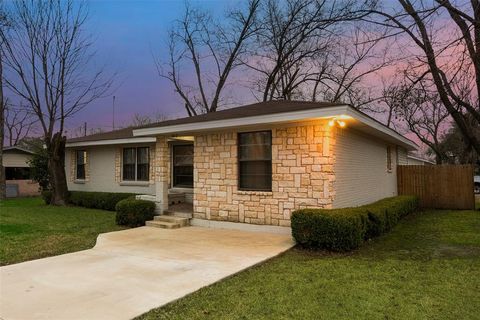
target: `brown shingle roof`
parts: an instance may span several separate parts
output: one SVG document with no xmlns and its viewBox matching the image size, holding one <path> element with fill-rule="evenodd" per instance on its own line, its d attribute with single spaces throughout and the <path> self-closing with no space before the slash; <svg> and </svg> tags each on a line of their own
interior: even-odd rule
<svg viewBox="0 0 480 320">
<path fill-rule="evenodd" d="M 277 101 L 263 102 L 232 108 L 211 113 L 165 121 L 136 127 L 132 127 L 108 132 L 95 134 L 83 137 L 68 139 L 68 143 L 78 142 L 104 140 L 128 138 L 133 137 L 133 130 L 142 128 L 163 127 L 174 125 L 185 124 L 209 121 L 231 119 L 253 116 L 273 114 L 287 112 L 329 107 L 345 105 L 341 103 L 318 102 L 298 101 L 283 101 Z"/>
<path fill-rule="evenodd" d="M 92 141 L 107 140 L 119 139 L 128 138 L 132 138 L 133 136 L 133 131 L 134 127 L 127 127 L 129 128 L 125 128 L 113 131 L 105 132 L 98 133 L 82 137 L 72 138 L 67 140 L 67 143 L 80 142 Z"/>
</svg>

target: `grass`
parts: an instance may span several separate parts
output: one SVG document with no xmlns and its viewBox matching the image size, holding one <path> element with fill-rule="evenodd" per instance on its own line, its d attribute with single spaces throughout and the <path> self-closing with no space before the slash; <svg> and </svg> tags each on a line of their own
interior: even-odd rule
<svg viewBox="0 0 480 320">
<path fill-rule="evenodd" d="M 371 241 L 355 252 L 348 254 L 332 254 L 324 252 L 313 252 L 295 248 L 276 258 L 218 283 L 202 289 L 184 298 L 160 308 L 151 311 L 138 318 L 143 320 L 152 319 L 479 319 L 480 304 L 480 211 L 436 211 L 432 210 L 414 214 L 407 217 L 389 234 Z"/>
<path fill-rule="evenodd" d="M 22 198 L 20 199 L 9 199 L 0 203 L 0 265 L 5 265 L 56 255 L 87 249 L 94 246 L 99 233 L 124 229 L 115 224 L 115 213 L 106 211 L 74 207 L 57 207 L 45 205 L 40 198 Z"/>
</svg>

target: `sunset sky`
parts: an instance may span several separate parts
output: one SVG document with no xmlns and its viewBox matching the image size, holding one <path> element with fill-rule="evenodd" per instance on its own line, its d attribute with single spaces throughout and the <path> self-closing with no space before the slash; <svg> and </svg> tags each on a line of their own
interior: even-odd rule
<svg viewBox="0 0 480 320">
<path fill-rule="evenodd" d="M 92 29 L 88 31 L 94 36 L 96 53 L 95 62 L 100 65 L 106 64 L 108 72 L 117 74 L 115 83 L 116 109 L 116 124 L 120 125 L 128 122 L 135 113 L 144 114 L 151 114 L 160 113 L 174 118 L 186 115 L 184 111 L 182 102 L 177 98 L 170 83 L 158 76 L 153 56 L 154 54 L 164 56 L 167 31 L 175 19 L 181 15 L 184 7 L 184 1 L 163 1 L 91 0 L 89 4 L 90 19 L 88 26 Z M 112 96 L 96 101 L 68 121 L 67 125 L 71 128 L 81 126 L 85 120 L 90 128 L 100 127 L 105 130 L 111 129 L 112 123 Z M 192 4 L 199 4 L 203 7 L 220 13 L 235 2 L 231 1 L 200 1 Z"/>
<path fill-rule="evenodd" d="M 94 63 L 100 66 L 105 65 L 108 72 L 115 75 L 114 93 L 110 96 L 95 101 L 67 121 L 67 136 L 83 134 L 83 126 L 86 121 L 88 130 L 100 128 L 105 131 L 112 130 L 112 99 L 115 95 L 115 120 L 116 128 L 128 125 L 136 113 L 142 115 L 160 115 L 175 118 L 187 116 L 181 100 L 176 94 L 170 82 L 158 75 L 153 56 L 165 60 L 167 47 L 166 45 L 168 29 L 172 26 L 174 21 L 182 15 L 185 5 L 184 0 L 153 0 L 147 1 L 137 0 L 89 0 L 89 19 L 86 31 L 93 36 L 95 53 Z M 230 80 L 235 86 L 225 88 L 225 95 L 233 97 L 232 106 L 255 102 L 250 90 L 242 86 L 244 79 L 236 79 L 234 74 Z M 190 1 L 192 5 L 201 7 L 212 12 L 215 17 L 222 17 L 226 10 L 241 3 L 235 0 Z M 182 72 L 182 79 L 193 77 L 193 72 Z M 393 67 L 382 71 L 387 77 L 395 71 Z M 369 83 L 375 82 L 378 78 L 372 78 Z"/>
</svg>

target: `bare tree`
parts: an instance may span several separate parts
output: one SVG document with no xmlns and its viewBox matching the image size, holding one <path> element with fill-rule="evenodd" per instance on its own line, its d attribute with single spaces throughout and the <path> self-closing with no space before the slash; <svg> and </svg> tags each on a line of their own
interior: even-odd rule
<svg viewBox="0 0 480 320">
<path fill-rule="evenodd" d="M 35 114 L 43 134 L 49 158 L 49 167 L 52 190 L 52 204 L 65 206 L 67 197 L 67 187 L 64 163 L 65 159 L 65 119 L 70 117 L 96 99 L 105 95 L 111 84 L 112 78 L 105 79 L 104 70 L 94 70 L 89 62 L 93 59 L 90 38 L 83 33 L 88 16 L 87 8 L 84 2 L 64 1 L 59 0 L 43 1 L 17 0 L 10 5 L 11 29 L 0 29 L 0 37 L 5 44 L 2 48 L 9 77 L 4 79 L 5 83 L 9 90 L 28 102 L 25 107 Z"/>
<path fill-rule="evenodd" d="M 250 0 L 245 10 L 232 11 L 227 17 L 227 22 L 223 25 L 216 22 L 210 14 L 187 4 L 183 17 L 177 21 L 169 33 L 168 47 L 169 53 L 169 60 L 166 64 L 156 61 L 160 76 L 172 82 L 176 91 L 184 102 L 187 113 L 191 116 L 203 113 L 215 112 L 221 104 L 223 90 L 231 73 L 239 64 L 239 57 L 245 53 L 245 44 L 255 32 L 255 19 L 260 0 Z M 193 69 L 194 79 L 191 84 L 180 77 L 181 72 L 186 65 Z M 213 66 L 214 72 L 209 72 L 209 66 Z"/>
<path fill-rule="evenodd" d="M 4 83 L 3 78 L 3 63 L 4 59 L 3 48 L 4 44 L 2 38 L 0 38 L 0 200 L 6 199 L 6 178 L 5 169 L 3 165 L 3 151 L 5 135 L 4 134 L 5 108 L 5 103 L 3 87 Z M 0 2 L 0 29 L 6 29 L 8 26 L 8 21 L 6 13 L 4 9 L 3 2 Z"/>
<path fill-rule="evenodd" d="M 442 137 L 440 144 L 440 147 L 446 155 L 448 163 L 457 164 L 478 164 L 479 159 L 479 155 L 473 150 L 472 146 L 468 144 L 463 136 L 459 131 L 457 126 L 454 124 Z M 471 121 L 471 124 L 474 129 L 477 136 L 480 137 L 480 129 L 477 122 Z M 469 121 L 470 120 L 474 120 L 470 117 Z"/>
<path fill-rule="evenodd" d="M 5 130 L 4 126 L 5 118 L 5 105 L 3 91 L 3 57 L 2 50 L 0 50 L 0 200 L 6 199 L 6 180 L 5 169 L 3 165 L 3 151 L 5 135 L 4 134 Z"/>
<path fill-rule="evenodd" d="M 336 88 L 345 89 L 345 84 L 346 77 L 333 74 L 332 62 L 336 59 L 334 52 L 338 50 L 338 37 L 344 30 L 339 27 L 340 23 L 347 23 L 361 18 L 360 9 L 369 8 L 371 4 L 365 2 L 345 1 L 332 2 L 311 0 L 292 0 L 280 1 L 270 0 L 262 7 L 259 30 L 257 34 L 257 45 L 253 55 L 244 63 L 250 68 L 260 74 L 260 79 L 255 84 L 261 96 L 259 99 L 265 101 L 277 99 L 286 99 L 305 98 L 305 86 L 312 85 L 310 96 L 313 101 L 318 99 L 320 87 L 327 88 L 323 83 L 336 81 L 341 82 Z M 338 92 L 340 96 L 344 92 Z"/>
<path fill-rule="evenodd" d="M 130 122 L 127 126 L 131 126 L 136 127 L 146 125 L 153 123 L 160 122 L 167 120 L 169 118 L 165 115 L 157 112 L 158 113 L 156 113 L 152 115 L 144 115 L 137 113 L 134 114 Z"/>
<path fill-rule="evenodd" d="M 10 146 L 17 145 L 19 141 L 20 141 L 29 135 L 34 127 L 36 122 L 34 116 L 34 114 L 30 113 L 29 109 L 22 106 L 16 107 L 6 102 L 4 122 L 5 130 L 5 136 Z"/>
<path fill-rule="evenodd" d="M 309 61 L 313 60 L 319 53 L 327 51 L 330 34 L 326 29 L 334 23 L 325 16 L 327 7 L 326 3 L 312 0 L 292 0 L 282 1 L 268 0 L 262 8 L 262 15 L 258 22 L 260 26 L 256 36 L 257 45 L 254 50 L 254 54 L 243 63 L 260 74 L 260 79 L 255 83 L 261 95 L 260 100 L 265 101 L 280 99 L 290 100 L 300 94 L 299 87 L 309 74 L 305 71 Z"/>
<path fill-rule="evenodd" d="M 401 44 L 398 49 L 405 48 L 404 53 L 410 55 L 415 66 L 414 70 L 416 79 L 424 81 L 428 80 L 435 86 L 440 100 L 444 107 L 452 117 L 459 130 L 471 146 L 480 154 L 480 142 L 468 120 L 470 116 L 478 123 L 480 119 L 480 47 L 479 43 L 480 33 L 480 3 L 476 0 L 463 3 L 446 0 L 418 1 L 398 0 L 399 5 L 381 9 L 370 10 L 372 15 L 364 20 L 390 29 L 389 37 L 395 37 Z"/>
<path fill-rule="evenodd" d="M 447 156 L 441 144 L 450 116 L 443 106 L 437 93 L 424 86 L 424 83 L 420 81 L 413 85 L 408 83 L 392 84 L 384 88 L 383 93 L 383 99 L 390 110 L 387 125 L 391 127 L 394 121 L 406 126 L 409 131 L 415 134 L 420 141 L 430 148 L 435 155 L 437 165 L 447 160 Z"/>
<path fill-rule="evenodd" d="M 355 22 L 351 28 L 345 27 L 336 38 L 335 42 L 331 45 L 330 54 L 319 57 L 322 67 L 317 68 L 318 72 L 313 73 L 313 86 L 309 86 L 312 92 L 311 94 L 313 102 L 319 99 L 324 101 L 339 102 L 345 102 L 359 109 L 374 111 L 368 104 L 379 99 L 378 92 L 373 92 L 371 83 L 366 84 L 365 79 L 381 70 L 393 62 L 393 59 L 389 58 L 388 51 L 388 45 L 381 44 L 378 34 L 382 32 L 373 32 L 365 25 Z M 328 69 L 324 69 L 323 65 L 327 65 Z"/>
<path fill-rule="evenodd" d="M 104 132 L 104 130 L 100 127 L 88 127 L 87 129 L 87 125 L 86 121 L 83 125 L 72 128 L 70 128 L 67 130 L 65 130 L 65 135 L 69 138 L 74 138 L 83 137 L 89 135 L 91 135 Z"/>
</svg>

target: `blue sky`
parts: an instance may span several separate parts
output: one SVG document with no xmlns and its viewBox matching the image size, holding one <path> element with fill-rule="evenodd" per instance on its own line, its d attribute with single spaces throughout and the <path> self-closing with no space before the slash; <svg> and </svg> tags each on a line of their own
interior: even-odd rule
<svg viewBox="0 0 480 320">
<path fill-rule="evenodd" d="M 117 74 L 115 83 L 116 109 L 116 125 L 128 122 L 135 113 L 146 114 L 160 113 L 172 117 L 186 116 L 182 103 L 175 94 L 169 82 L 159 77 L 154 63 L 153 54 L 164 56 L 167 31 L 173 21 L 183 13 L 184 1 L 142 0 L 89 0 L 89 6 L 90 18 L 87 26 L 95 41 L 94 48 L 96 52 L 94 64 L 105 65 L 109 72 Z M 79 127 L 85 120 L 90 128 L 101 127 L 106 130 L 111 129 L 112 119 L 112 96 L 96 101 L 70 119 L 67 124 L 70 128 Z M 200 1 L 192 3 L 214 11 L 223 11 L 232 1 Z"/>
</svg>

